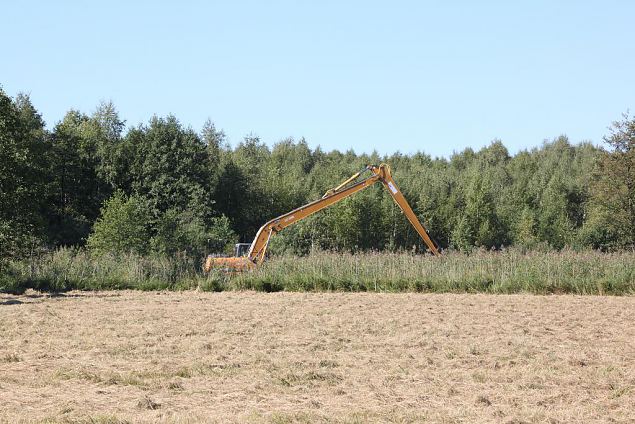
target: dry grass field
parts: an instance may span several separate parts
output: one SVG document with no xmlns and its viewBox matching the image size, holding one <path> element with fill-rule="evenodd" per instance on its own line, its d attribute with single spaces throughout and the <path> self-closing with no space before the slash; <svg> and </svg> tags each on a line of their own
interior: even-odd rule
<svg viewBox="0 0 635 424">
<path fill-rule="evenodd" d="M 55 297 L 30 291 L 20 296 L 0 294 L 0 421 L 113 423 L 126 422 L 422 422 L 631 422 L 635 422 L 635 297 L 440 294 L 194 292 L 69 292 Z"/>
</svg>

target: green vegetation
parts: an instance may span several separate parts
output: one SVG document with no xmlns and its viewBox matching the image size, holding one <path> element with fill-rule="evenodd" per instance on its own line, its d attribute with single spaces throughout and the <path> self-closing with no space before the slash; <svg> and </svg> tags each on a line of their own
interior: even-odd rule
<svg viewBox="0 0 635 424">
<path fill-rule="evenodd" d="M 251 134 L 233 148 L 226 143 L 224 133 L 209 120 L 200 132 L 184 126 L 173 116 L 150 118 L 149 123 L 127 128 L 112 103 L 102 103 L 90 116 L 73 109 L 49 131 L 27 95 L 10 98 L 0 88 L 0 290 L 19 291 L 29 287 L 48 290 L 130 288 L 147 289 L 178 288 L 284 290 L 472 291 L 513 292 L 632 293 L 635 238 L 635 119 L 625 116 L 611 127 L 604 150 L 589 143 L 573 144 L 563 135 L 536 148 L 511 155 L 499 139 L 477 152 L 469 148 L 448 158 L 433 158 L 423 153 L 381 155 L 311 149 L 305 140 L 283 139 L 270 147 Z M 381 187 L 375 186 L 289 228 L 274 237 L 269 250 L 275 258 L 260 270 L 230 279 L 222 275 L 202 276 L 199 269 L 205 254 L 227 252 L 236 241 L 250 242 L 263 222 L 315 199 L 367 164 L 390 163 L 396 181 L 420 219 L 443 248 L 452 253 L 438 259 L 396 252 L 425 252 L 425 246 Z"/>
<path fill-rule="evenodd" d="M 350 254 L 318 252 L 303 257 L 291 256 L 275 257 L 253 272 L 233 275 L 214 273 L 206 276 L 200 270 L 200 265 L 183 256 L 168 259 L 162 256 L 143 257 L 133 254 L 116 256 L 109 254 L 95 256 L 81 250 L 62 249 L 31 260 L 10 261 L 0 281 L 0 291 L 21 292 L 28 288 L 53 291 L 119 289 L 160 290 L 198 289 L 208 291 L 237 290 L 282 291 L 461 292 L 512 293 L 534 293 L 538 294 L 559 293 L 630 295 L 635 294 L 635 252 L 602 253 L 597 251 L 574 252 L 569 250 L 544 252 L 507 249 L 497 252 L 480 250 L 468 255 L 456 252 L 437 257 L 402 253 L 370 253 Z"/>
<path fill-rule="evenodd" d="M 84 250 L 70 249 L 60 249 L 54 252 L 46 253 L 28 260 L 12 260 L 5 263 L 4 270 L 0 279 L 0 291 L 21 292 L 29 287 L 37 290 L 58 292 L 76 289 L 83 290 L 136 289 L 143 290 L 188 289 L 197 287 L 197 281 L 201 278 L 197 270 L 198 266 L 189 259 L 183 256 L 173 259 L 159 256 L 145 257 L 134 254 L 116 255 L 110 254 L 92 255 Z"/>
<path fill-rule="evenodd" d="M 147 123 L 127 128 L 112 103 L 103 103 L 90 115 L 72 109 L 49 131 L 27 95 L 9 98 L 0 88 L 0 259 L 21 258 L 41 249 L 87 246 L 98 253 L 187 254 L 199 260 L 204 253 L 220 252 L 235 241 L 250 242 L 263 222 L 312 200 L 368 164 L 388 163 L 404 195 L 440 245 L 468 252 L 477 248 L 496 249 L 509 246 L 614 250 L 635 248 L 635 119 L 625 116 L 611 127 L 604 150 L 589 143 L 572 144 L 562 135 L 536 148 L 511 155 L 499 139 L 478 151 L 468 148 L 447 158 L 432 158 L 424 153 L 381 155 L 311 149 L 305 140 L 283 139 L 270 147 L 252 134 L 232 148 L 226 142 L 224 133 L 209 120 L 200 132 L 184 126 L 173 116 L 151 118 Z M 342 252 L 424 250 L 423 244 L 379 185 L 357 195 L 280 233 L 273 251 L 302 255 L 314 249 Z"/>
<path fill-rule="evenodd" d="M 455 292 L 520 293 L 635 294 L 635 252 L 623 252 L 606 254 L 595 251 L 523 252 L 517 249 L 507 249 L 500 252 L 477 251 L 472 254 L 450 253 L 437 257 L 407 254 L 371 253 L 353 255 L 320 253 L 302 257 L 283 257 L 274 259 L 255 271 L 237 276 L 232 282 L 232 287 L 259 290 L 320 291 Z"/>
</svg>

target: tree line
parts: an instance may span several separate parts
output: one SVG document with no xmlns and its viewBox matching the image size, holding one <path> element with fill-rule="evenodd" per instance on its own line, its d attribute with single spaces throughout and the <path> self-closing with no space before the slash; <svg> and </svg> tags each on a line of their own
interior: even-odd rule
<svg viewBox="0 0 635 424">
<path fill-rule="evenodd" d="M 209 120 L 199 132 L 183 125 L 175 116 L 153 117 L 146 123 L 127 128 L 112 102 L 103 102 L 90 114 L 71 109 L 50 131 L 27 95 L 19 94 L 13 99 L 0 89 L 0 257 L 15 258 L 63 246 L 86 247 L 96 254 L 107 252 L 201 256 L 208 252 L 221 252 L 237 241 L 250 242 L 261 225 L 270 219 L 320 197 L 323 193 L 368 164 L 389 163 L 395 179 L 417 215 L 442 247 L 466 251 L 478 248 L 494 249 L 514 245 L 530 249 L 591 248 L 605 250 L 632 249 L 635 245 L 635 120 L 625 115 L 608 129 L 604 148 L 588 143 L 572 144 L 565 135 L 545 142 L 541 146 L 512 155 L 499 139 L 478 151 L 468 148 L 447 158 L 433 158 L 424 153 L 383 155 L 311 149 L 305 140 L 283 139 L 270 147 L 251 134 L 231 148 L 223 132 Z M 271 250 L 304 254 L 316 249 L 344 251 L 389 250 L 424 250 L 424 246 L 389 197 L 378 184 L 284 231 L 273 239 Z"/>
</svg>

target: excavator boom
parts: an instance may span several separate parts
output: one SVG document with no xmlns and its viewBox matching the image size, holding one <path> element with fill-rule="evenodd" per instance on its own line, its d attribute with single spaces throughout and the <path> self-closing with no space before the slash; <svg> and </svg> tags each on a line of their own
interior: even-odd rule
<svg viewBox="0 0 635 424">
<path fill-rule="evenodd" d="M 326 192 L 322 198 L 300 207 L 267 222 L 259 229 L 246 257 L 239 257 L 221 258 L 209 256 L 206 261 L 204 267 L 206 272 L 214 268 L 229 269 L 233 271 L 240 271 L 252 268 L 264 261 L 267 248 L 272 236 L 283 229 L 368 187 L 379 181 L 387 190 L 428 247 L 435 255 L 439 255 L 438 248 L 429 236 L 425 227 L 421 224 L 392 178 L 388 165 L 382 163 L 380 166 L 370 165 L 363 170 L 357 173 L 336 187 Z M 369 171 L 371 175 L 360 181 L 355 182 L 362 174 Z"/>
</svg>

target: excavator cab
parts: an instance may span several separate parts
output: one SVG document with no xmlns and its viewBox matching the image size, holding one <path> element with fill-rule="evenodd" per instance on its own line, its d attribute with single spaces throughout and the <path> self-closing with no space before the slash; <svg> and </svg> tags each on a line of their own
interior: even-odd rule
<svg viewBox="0 0 635 424">
<path fill-rule="evenodd" d="M 251 243 L 239 243 L 235 244 L 235 257 L 243 257 L 247 256 Z"/>
</svg>

